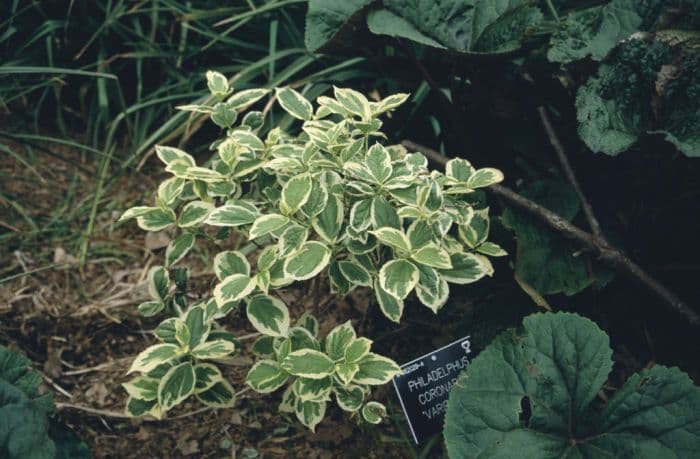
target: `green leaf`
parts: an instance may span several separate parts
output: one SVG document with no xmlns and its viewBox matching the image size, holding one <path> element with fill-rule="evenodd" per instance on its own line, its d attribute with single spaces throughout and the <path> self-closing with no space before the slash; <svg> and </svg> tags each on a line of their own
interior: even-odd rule
<svg viewBox="0 0 700 459">
<path fill-rule="evenodd" d="M 317 319 L 309 312 L 304 312 L 301 317 L 297 320 L 296 325 L 304 328 L 310 332 L 313 337 L 317 337 L 319 332 L 319 323 Z"/>
<path fill-rule="evenodd" d="M 550 38 L 550 44 L 547 57 L 551 62 L 568 63 L 590 56 L 593 60 L 600 61 L 622 40 L 639 30 L 639 26 L 642 25 L 642 18 L 636 13 L 633 2 L 625 0 L 614 0 L 606 5 L 589 8 L 579 11 L 575 11 L 567 15 Z"/>
<path fill-rule="evenodd" d="M 292 224 L 281 234 L 278 243 L 278 252 L 280 257 L 284 258 L 300 248 L 303 243 L 307 241 L 309 233 L 308 229 L 300 225 Z"/>
<path fill-rule="evenodd" d="M 377 239 L 377 240 L 383 244 L 405 253 L 410 253 L 411 249 L 411 244 L 407 236 L 400 230 L 388 227 L 383 227 L 371 232 Z"/>
<path fill-rule="evenodd" d="M 185 400 L 190 395 L 194 392 L 196 378 L 194 368 L 191 363 L 185 362 L 171 368 L 162 378 L 158 386 L 158 403 L 162 410 L 166 411 Z"/>
<path fill-rule="evenodd" d="M 308 120 L 312 119 L 313 113 L 313 108 L 311 104 L 307 99 L 294 89 L 287 87 L 279 89 L 276 89 L 276 97 L 281 107 L 288 113 L 295 118 L 302 120 Z"/>
<path fill-rule="evenodd" d="M 249 371 L 246 377 L 246 382 L 254 391 L 261 393 L 270 393 L 280 388 L 287 382 L 289 375 L 277 362 L 270 360 L 261 360 L 254 365 Z"/>
<path fill-rule="evenodd" d="M 285 304 L 280 299 L 265 295 L 257 295 L 249 300 L 247 305 L 246 312 L 249 320 L 254 327 L 260 332 L 266 335 L 285 337 L 288 332 L 290 323 L 289 312 Z"/>
<path fill-rule="evenodd" d="M 416 287 L 416 293 L 419 300 L 436 314 L 445 304 L 449 297 L 449 287 L 447 282 L 443 277 L 439 275 L 435 269 L 427 266 L 419 265 L 418 267 L 420 274 L 419 281 Z"/>
<path fill-rule="evenodd" d="M 167 298 L 171 285 L 168 272 L 163 266 L 155 266 L 150 269 L 148 275 L 148 290 L 150 295 L 153 299 L 163 301 Z"/>
<path fill-rule="evenodd" d="M 349 385 L 346 387 L 334 387 L 334 391 L 336 396 L 336 400 L 341 409 L 351 412 L 354 412 L 360 409 L 364 400 L 365 393 L 361 387 L 356 385 Z"/>
<path fill-rule="evenodd" d="M 311 379 L 321 379 L 332 374 L 334 370 L 335 366 L 334 362 L 324 353 L 311 349 L 302 349 L 290 353 L 285 357 L 282 363 L 282 368 L 293 375 Z"/>
<path fill-rule="evenodd" d="M 394 206 L 385 199 L 381 197 L 376 197 L 372 199 L 371 216 L 371 221 L 374 228 L 377 229 L 388 227 L 396 229 L 401 229 L 401 222 Z"/>
<path fill-rule="evenodd" d="M 381 310 L 385 316 L 394 322 L 399 323 L 404 309 L 404 303 L 403 299 L 399 299 L 394 296 L 382 288 L 379 278 L 375 282 L 374 289 L 377 300 Z"/>
<path fill-rule="evenodd" d="M 248 208 L 240 205 L 229 204 L 214 209 L 210 213 L 206 220 L 206 223 L 213 226 L 235 227 L 253 223 L 257 217 L 256 213 L 252 211 Z"/>
<path fill-rule="evenodd" d="M 440 269 L 451 269 L 452 265 L 450 255 L 443 249 L 435 244 L 431 243 L 426 245 L 411 254 L 411 258 L 418 263 L 428 266 Z"/>
<path fill-rule="evenodd" d="M 483 168 L 478 170 L 470 176 L 466 184 L 466 186 L 473 189 L 487 187 L 494 184 L 502 182 L 504 178 L 503 174 L 500 170 L 492 168 Z"/>
<path fill-rule="evenodd" d="M 184 190 L 185 180 L 175 177 L 171 177 L 160 184 L 157 191 L 158 202 L 160 202 L 166 206 L 172 206 L 183 191 Z"/>
<path fill-rule="evenodd" d="M 363 337 L 359 338 L 355 339 L 345 348 L 345 361 L 349 363 L 356 363 L 358 362 L 369 353 L 373 341 Z"/>
<path fill-rule="evenodd" d="M 178 219 L 178 225 L 182 228 L 189 228 L 200 224 L 206 220 L 214 205 L 211 203 L 200 201 L 192 201 L 185 205 Z"/>
<path fill-rule="evenodd" d="M 219 369 L 214 365 L 206 363 L 199 363 L 194 366 L 196 379 L 195 388 L 195 393 L 205 392 L 212 387 L 219 381 L 223 380 L 223 377 Z"/>
<path fill-rule="evenodd" d="M 176 162 L 180 162 L 188 166 L 195 166 L 196 164 L 192 156 L 185 152 L 177 148 L 157 145 L 155 148 L 156 154 L 161 161 L 167 166 L 168 166 Z"/>
<path fill-rule="evenodd" d="M 350 384 L 355 376 L 359 370 L 359 365 L 356 363 L 350 363 L 342 362 L 337 364 L 336 365 L 335 370 L 336 374 L 345 385 Z"/>
<path fill-rule="evenodd" d="M 384 405 L 378 402 L 374 401 L 370 401 L 362 407 L 362 415 L 365 420 L 371 424 L 377 424 L 381 423 L 382 419 L 387 415 L 386 409 Z"/>
<path fill-rule="evenodd" d="M 218 126 L 223 129 L 229 128 L 233 125 L 236 120 L 238 115 L 235 108 L 226 103 L 216 103 L 212 109 L 212 113 L 210 115 L 211 120 Z"/>
<path fill-rule="evenodd" d="M 295 252 L 286 259 L 284 266 L 284 271 L 290 277 L 296 280 L 304 280 L 309 279 L 315 276 L 328 265 L 331 255 L 331 250 L 323 243 L 316 241 L 307 241 Z"/>
<path fill-rule="evenodd" d="M 221 380 L 214 384 L 211 388 L 206 391 L 196 394 L 196 398 L 201 402 L 208 406 L 215 408 L 230 408 L 235 404 L 236 398 L 235 392 L 229 383 L 225 380 Z"/>
<path fill-rule="evenodd" d="M 326 241 L 333 244 L 340 234 L 344 217 L 344 208 L 342 200 L 334 194 L 330 194 L 326 206 L 322 212 L 312 219 L 312 225 L 315 231 Z"/>
<path fill-rule="evenodd" d="M 473 283 L 487 275 L 492 275 L 492 268 L 489 261 L 483 256 L 471 253 L 455 253 L 449 256 L 453 268 L 445 270 L 441 269 L 439 271 L 442 278 L 448 282 L 461 285 Z"/>
<path fill-rule="evenodd" d="M 351 209 L 349 219 L 349 223 L 352 227 L 354 229 L 359 232 L 367 228 L 371 223 L 370 217 L 372 201 L 371 199 L 364 199 L 356 202 Z"/>
<path fill-rule="evenodd" d="M 380 144 L 376 143 L 367 151 L 366 160 L 366 165 L 374 180 L 379 184 L 384 183 L 392 174 L 393 170 L 391 162 L 391 158 L 387 150 Z"/>
<path fill-rule="evenodd" d="M 523 212 L 507 209 L 503 215 L 502 224 L 514 231 L 517 237 L 517 256 L 515 266 L 515 274 L 518 279 L 541 295 L 560 294 L 573 295 L 587 288 L 595 283 L 597 278 L 604 278 L 606 271 L 592 263 L 587 255 L 580 254 L 577 246 Z M 564 219 L 570 221 L 580 212 L 580 205 L 575 191 L 563 181 L 535 181 L 521 191 L 522 195 L 559 214 Z"/>
<path fill-rule="evenodd" d="M 241 252 L 235 251 L 224 251 L 216 255 L 214 259 L 214 271 L 219 280 L 223 280 L 225 278 L 234 274 L 242 274 L 248 276 L 250 275 L 250 265 L 245 257 Z"/>
<path fill-rule="evenodd" d="M 240 110 L 256 102 L 265 96 L 270 92 L 268 89 L 260 88 L 254 88 L 236 92 L 226 100 L 227 104 L 231 107 Z"/>
<path fill-rule="evenodd" d="M 227 340 L 219 339 L 202 343 L 192 349 L 191 354 L 196 358 L 205 360 L 208 359 L 220 359 L 226 357 L 235 351 L 235 344 Z"/>
<path fill-rule="evenodd" d="M 392 260 L 381 267 L 379 274 L 379 281 L 381 288 L 393 296 L 398 299 L 405 299 L 415 286 L 419 279 L 419 271 L 413 263 L 405 260 Z"/>
<path fill-rule="evenodd" d="M 317 52 L 329 44 L 338 41 L 342 31 L 345 29 L 346 23 L 354 23 L 363 18 L 357 13 L 374 0 L 310 0 L 306 17 L 305 38 L 305 44 L 307 49 L 312 52 Z"/>
<path fill-rule="evenodd" d="M 175 333 L 174 337 L 176 342 L 180 348 L 181 352 L 185 352 L 189 349 L 190 333 L 189 329 L 183 320 L 177 319 L 175 322 Z"/>
<path fill-rule="evenodd" d="M 547 313 L 528 316 L 523 321 L 524 331 L 507 331 L 500 335 L 471 362 L 452 389 L 447 408 L 444 435 L 450 457 L 502 456 L 518 450 L 518 456 L 548 458 L 577 457 L 692 457 L 700 446 L 700 413 L 696 408 L 700 402 L 700 389 L 681 371 L 658 366 L 633 375 L 601 410 L 594 401 L 608 377 L 612 364 L 608 337 L 592 321 L 570 313 Z"/>
<path fill-rule="evenodd" d="M 334 361 L 344 360 L 346 347 L 356 339 L 356 333 L 350 321 L 349 320 L 344 323 L 337 326 L 328 333 L 324 341 L 324 349 L 328 356 Z"/>
<path fill-rule="evenodd" d="M 368 99 L 362 94 L 357 91 L 347 88 L 339 88 L 334 86 L 334 94 L 339 103 L 349 112 L 360 117 L 364 121 L 368 122 L 372 118 L 371 108 Z"/>
<path fill-rule="evenodd" d="M 542 18 L 540 11 L 527 0 L 509 0 L 505 1 L 491 0 L 386 0 L 382 3 L 385 9 L 372 12 L 368 17 L 368 27 L 373 33 L 405 38 L 425 45 L 468 54 L 477 53 L 494 54 L 511 52 L 520 48 L 525 30 L 539 23 Z"/>
<path fill-rule="evenodd" d="M 267 214 L 257 218 L 251 227 L 249 234 L 249 240 L 252 240 L 275 231 L 281 228 L 290 221 L 287 217 L 277 214 Z"/>
<path fill-rule="evenodd" d="M 293 389 L 298 400 L 305 401 L 324 402 L 330 400 L 330 396 L 333 385 L 333 380 L 330 376 L 320 379 L 298 378 L 293 385 Z"/>
<path fill-rule="evenodd" d="M 145 376 L 139 376 L 123 384 L 122 385 L 129 395 L 131 397 L 147 401 L 157 400 L 157 396 L 159 381 L 158 379 Z"/>
<path fill-rule="evenodd" d="M 230 91 L 228 81 L 224 75 L 218 72 L 210 70 L 206 72 L 207 86 L 212 95 L 213 95 L 219 99 L 222 99 L 228 95 Z"/>
<path fill-rule="evenodd" d="M 358 362 L 359 370 L 353 381 L 358 384 L 377 385 L 386 384 L 395 376 L 401 373 L 400 367 L 392 360 L 386 357 L 370 352 Z"/>
<path fill-rule="evenodd" d="M 460 158 L 456 158 L 448 161 L 446 165 L 446 176 L 454 182 L 466 184 L 469 179 L 475 170 L 469 161 Z"/>
<path fill-rule="evenodd" d="M 170 209 L 164 209 L 156 208 L 145 213 L 137 217 L 137 223 L 140 228 L 146 231 L 152 231 L 150 232 L 160 231 L 176 223 L 176 214 Z"/>
<path fill-rule="evenodd" d="M 295 413 L 300 422 L 315 432 L 316 425 L 322 420 L 325 415 L 326 407 L 326 402 L 304 401 L 297 399 L 294 406 Z"/>
<path fill-rule="evenodd" d="M 247 148 L 254 151 L 261 151 L 265 150 L 265 145 L 259 137 L 253 133 L 247 130 L 236 130 L 231 133 L 229 138 L 233 140 L 236 144 Z"/>
<path fill-rule="evenodd" d="M 171 267 L 187 255 L 187 254 L 194 245 L 195 237 L 192 233 L 183 233 L 168 244 L 165 255 L 166 263 L 166 267 Z"/>
<path fill-rule="evenodd" d="M 350 261 L 340 261 L 338 264 L 340 271 L 347 280 L 354 284 L 364 286 L 372 286 L 372 279 L 370 273 L 360 264 Z"/>
<path fill-rule="evenodd" d="M 159 300 L 157 301 L 149 301 L 139 304 L 138 309 L 139 314 L 145 317 L 150 317 L 154 316 L 160 312 L 165 308 L 165 304 Z"/>
<path fill-rule="evenodd" d="M 251 293 L 255 288 L 255 282 L 248 276 L 244 274 L 232 274 L 221 281 L 214 289 L 213 294 L 218 307 L 220 308 L 227 303 L 241 300 Z"/>
<path fill-rule="evenodd" d="M 280 203 L 280 210 L 286 215 L 290 215 L 299 210 L 306 202 L 309 198 L 312 188 L 312 180 L 310 174 L 303 174 L 292 177 L 283 187 Z"/>
<path fill-rule="evenodd" d="M 254 354 L 258 356 L 263 358 L 270 357 L 274 356 L 274 349 L 273 344 L 275 337 L 271 336 L 267 336 L 263 335 L 257 339 L 253 344 L 251 349 Z"/>
</svg>

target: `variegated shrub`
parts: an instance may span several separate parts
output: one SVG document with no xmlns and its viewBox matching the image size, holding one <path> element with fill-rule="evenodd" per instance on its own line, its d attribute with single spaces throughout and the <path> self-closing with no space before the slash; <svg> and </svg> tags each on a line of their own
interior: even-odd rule
<svg viewBox="0 0 700 459">
<path fill-rule="evenodd" d="M 327 402 L 334 398 L 341 408 L 371 423 L 379 423 L 386 410 L 380 403 L 368 400 L 371 386 L 388 383 L 400 370 L 395 361 L 371 352 L 371 340 L 357 336 L 349 320 L 320 339 L 317 320 L 307 312 L 293 322 L 288 307 L 273 291 L 297 282 L 321 277 L 333 292 L 343 296 L 355 288 L 373 289 L 382 312 L 392 321 L 400 322 L 406 298 L 414 291 L 418 300 L 437 314 L 449 297 L 449 283 L 468 284 L 493 273 L 487 256 L 500 256 L 506 252 L 487 240 L 489 229 L 488 208 L 474 209 L 464 196 L 503 179 L 498 169 L 476 169 L 463 159 L 450 160 L 444 173 L 429 170 L 425 156 L 382 144 L 380 116 L 406 102 L 408 94 L 397 94 L 373 103 L 355 90 L 334 88 L 334 97 L 319 96 L 316 109 L 303 95 L 291 88 L 232 91 L 226 78 L 215 71 L 206 74 L 214 105 L 188 105 L 180 109 L 207 114 L 226 133 L 212 144 L 213 156 L 199 165 L 191 155 L 177 148 L 161 146 L 155 149 L 171 176 L 159 186 L 155 206 L 130 208 L 121 219 L 135 218 L 141 228 L 150 232 L 171 228 L 179 233 L 166 250 L 164 265 L 150 269 L 149 290 L 153 300 L 139 306 L 145 317 L 165 312 L 175 316 L 164 320 L 155 331 L 161 342 L 140 353 L 129 370 L 141 374 L 125 385 L 130 397 L 127 408 L 129 414 L 159 416 L 191 395 L 208 405 L 220 408 L 234 404 L 235 392 L 214 363 L 240 349 L 236 339 L 215 322 L 240 306 L 245 308 L 250 323 L 262 334 L 252 347 L 259 359 L 248 373 L 246 383 L 257 392 L 268 393 L 285 388 L 280 411 L 293 413 L 312 430 L 325 414 Z M 223 249 L 211 262 L 218 282 L 209 297 L 189 306 L 186 295 L 189 269 L 176 266 L 196 244 L 198 240 L 213 240 Z M 292 134 L 268 125 L 265 111 L 249 111 L 239 124 L 240 112 L 272 95 L 284 111 L 300 122 L 301 132 Z"/>
</svg>

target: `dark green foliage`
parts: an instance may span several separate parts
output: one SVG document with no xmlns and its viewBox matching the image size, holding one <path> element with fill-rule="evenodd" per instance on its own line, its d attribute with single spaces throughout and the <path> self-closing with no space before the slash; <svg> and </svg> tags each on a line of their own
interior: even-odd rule
<svg viewBox="0 0 700 459">
<path fill-rule="evenodd" d="M 579 253 L 576 246 L 529 215 L 508 208 L 503 215 L 503 224 L 515 232 L 518 247 L 515 274 L 519 281 L 542 295 L 560 294 L 573 295 L 592 285 L 597 281 L 606 282 L 610 279 L 611 273 L 593 265 L 589 257 Z M 570 221 L 580 212 L 580 204 L 574 190 L 563 181 L 534 181 L 521 191 L 522 195 L 531 199 Z"/>
<path fill-rule="evenodd" d="M 306 27 L 306 46 L 313 52 L 328 46 L 341 29 L 353 27 L 362 20 L 358 17 L 369 4 L 372 8 L 366 19 L 369 30 L 375 34 L 403 38 L 425 45 L 463 54 L 493 54 L 508 53 L 519 49 L 527 29 L 540 22 L 543 15 L 531 0 L 386 0 L 382 2 L 362 0 L 345 1 L 341 0 L 323 1 L 311 0 L 309 4 Z"/>
<path fill-rule="evenodd" d="M 697 94 L 700 87 L 700 75 L 696 70 L 698 65 L 697 40 L 693 35 L 680 32 L 659 33 L 656 40 L 632 39 L 621 44 L 601 66 L 596 77 L 590 79 L 578 92 L 577 103 L 580 136 L 593 151 L 616 155 L 628 149 L 645 133 L 662 133 L 684 153 L 689 156 L 700 156 L 700 111 L 697 98 L 689 97 L 690 94 Z"/>
<path fill-rule="evenodd" d="M 700 389 L 680 370 L 657 365 L 633 375 L 604 405 L 596 399 L 612 368 L 612 353 L 607 335 L 588 319 L 569 313 L 547 313 L 528 316 L 523 320 L 523 330 L 509 330 L 500 335 L 463 371 L 451 392 L 445 421 L 444 438 L 451 459 L 495 457 L 580 458 L 614 457 L 619 458 L 693 458 L 700 449 Z"/>
<path fill-rule="evenodd" d="M 21 354 L 13 352 L 0 344 L 0 457 L 11 459 L 58 459 L 69 458 L 78 459 L 91 457 L 86 445 L 80 441 L 72 431 L 51 419 L 56 411 L 50 391 L 40 394 L 39 387 L 42 381 L 41 376 L 31 368 L 31 362 Z"/>
</svg>

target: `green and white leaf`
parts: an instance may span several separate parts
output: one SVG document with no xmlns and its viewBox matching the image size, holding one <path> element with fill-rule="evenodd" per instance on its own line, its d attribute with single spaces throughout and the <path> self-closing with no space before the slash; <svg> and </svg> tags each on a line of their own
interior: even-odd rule
<svg viewBox="0 0 700 459">
<path fill-rule="evenodd" d="M 462 285 L 475 282 L 485 276 L 492 274 L 493 269 L 488 259 L 478 254 L 466 253 L 453 253 L 450 257 L 452 268 L 447 270 L 439 270 L 441 277 L 448 282 Z"/>
<path fill-rule="evenodd" d="M 363 401 L 364 403 L 365 391 L 360 386 L 354 385 L 349 385 L 346 387 L 340 387 L 338 386 L 334 387 L 334 392 L 336 396 L 336 401 L 340 407 L 342 409 L 349 412 L 357 412 L 362 406 Z"/>
<path fill-rule="evenodd" d="M 267 214 L 257 218 L 254 223 L 253 223 L 249 232 L 249 241 L 271 233 L 283 227 L 289 222 L 289 218 L 278 214 Z"/>
<path fill-rule="evenodd" d="M 418 263 L 423 265 L 441 269 L 451 269 L 452 265 L 450 255 L 446 250 L 433 243 L 430 243 L 412 253 L 411 258 Z"/>
<path fill-rule="evenodd" d="M 416 266 L 407 260 L 397 259 L 384 264 L 380 270 L 379 275 L 379 283 L 382 289 L 396 298 L 401 300 L 405 299 L 414 288 L 418 282 L 419 278 L 419 272 Z"/>
<path fill-rule="evenodd" d="M 284 264 L 284 272 L 290 277 L 296 280 L 305 280 L 314 277 L 328 265 L 332 253 L 330 249 L 323 243 L 316 241 L 307 241 L 295 252 L 287 258 Z"/>
<path fill-rule="evenodd" d="M 182 228 L 189 228 L 200 224 L 206 220 L 214 206 L 213 203 L 201 201 L 192 201 L 185 205 L 178 219 L 178 226 Z"/>
<path fill-rule="evenodd" d="M 223 377 L 219 369 L 215 365 L 206 363 L 199 363 L 194 366 L 196 382 L 195 385 L 195 393 L 200 393 L 206 391 L 212 387 L 218 382 L 223 380 Z"/>
<path fill-rule="evenodd" d="M 404 308 L 404 303 L 403 299 L 399 299 L 382 288 L 379 278 L 374 283 L 374 289 L 376 298 L 381 310 L 387 318 L 399 324 Z"/>
<path fill-rule="evenodd" d="M 302 401 L 298 399 L 295 402 L 295 413 L 299 421 L 314 432 L 317 424 L 324 418 L 326 409 L 326 402 Z"/>
<path fill-rule="evenodd" d="M 183 233 L 168 244 L 165 255 L 166 267 L 171 267 L 183 258 L 184 258 L 194 245 L 195 237 L 192 233 Z"/>
<path fill-rule="evenodd" d="M 250 265 L 245 256 L 241 252 L 235 251 L 225 251 L 217 254 L 214 259 L 214 271 L 219 280 L 223 280 L 225 278 L 234 274 L 242 274 L 248 276 L 250 275 Z"/>
<path fill-rule="evenodd" d="M 353 381 L 358 384 L 375 385 L 387 384 L 393 377 L 401 373 L 401 368 L 392 360 L 386 357 L 370 352 L 358 362 L 359 370 Z"/>
<path fill-rule="evenodd" d="M 122 385 L 129 395 L 131 397 L 146 401 L 152 401 L 157 399 L 157 396 L 159 380 L 158 379 L 145 376 L 139 376 L 123 384 Z"/>
<path fill-rule="evenodd" d="M 312 188 L 312 177 L 308 174 L 301 174 L 293 177 L 286 182 L 282 190 L 280 205 L 280 209 L 284 215 L 291 215 L 300 209 L 306 202 L 309 198 Z"/>
<path fill-rule="evenodd" d="M 185 400 L 189 396 L 194 393 L 196 378 L 194 368 L 190 362 L 184 362 L 169 369 L 160 381 L 158 388 L 158 403 L 162 410 L 166 411 Z"/>
<path fill-rule="evenodd" d="M 246 297 L 254 290 L 256 285 L 253 279 L 244 274 L 232 274 L 221 281 L 214 289 L 213 294 L 218 307 L 221 308 L 225 303 L 238 301 Z"/>
<path fill-rule="evenodd" d="M 356 338 L 356 333 L 350 321 L 349 320 L 332 329 L 327 335 L 324 341 L 324 349 L 327 355 L 334 361 L 339 361 L 345 358 L 345 350 Z"/>
<path fill-rule="evenodd" d="M 235 405 L 236 398 L 236 394 L 228 381 L 222 380 L 215 383 L 211 388 L 206 391 L 196 394 L 196 398 L 201 402 L 210 407 L 215 408 L 229 408 Z"/>
<path fill-rule="evenodd" d="M 285 304 L 279 299 L 265 295 L 257 295 L 249 300 L 247 305 L 246 312 L 249 320 L 254 327 L 260 332 L 266 335 L 285 337 L 288 333 L 290 322 L 289 311 Z"/>
<path fill-rule="evenodd" d="M 311 104 L 307 99 L 294 89 L 288 87 L 276 89 L 276 97 L 281 107 L 288 113 L 295 118 L 302 120 L 310 120 L 313 116 L 313 108 Z"/>
<path fill-rule="evenodd" d="M 261 360 L 254 365 L 249 371 L 246 377 L 246 382 L 254 391 L 261 393 L 270 393 L 282 387 L 287 381 L 289 377 L 289 373 L 281 368 L 279 363 L 272 360 Z"/>
<path fill-rule="evenodd" d="M 334 362 L 325 353 L 311 349 L 303 349 L 289 353 L 282 362 L 282 368 L 293 375 L 311 379 L 321 379 L 333 374 L 335 366 Z"/>
<path fill-rule="evenodd" d="M 382 404 L 378 402 L 374 401 L 370 401 L 362 407 L 362 415 L 365 420 L 371 424 L 377 424 L 381 423 L 382 419 L 387 415 L 386 407 Z"/>
<path fill-rule="evenodd" d="M 213 209 L 210 213 L 206 220 L 206 223 L 213 226 L 234 227 L 251 224 L 256 220 L 257 216 L 255 212 L 248 208 L 240 205 L 230 204 Z"/>
<path fill-rule="evenodd" d="M 164 301 L 167 297 L 169 293 L 171 284 L 168 272 L 163 266 L 155 266 L 149 270 L 147 282 L 150 296 L 155 300 Z"/>
<path fill-rule="evenodd" d="M 196 358 L 205 360 L 210 359 L 220 359 L 228 356 L 235 351 L 235 344 L 227 340 L 219 339 L 202 343 L 192 349 L 191 354 Z"/>
</svg>

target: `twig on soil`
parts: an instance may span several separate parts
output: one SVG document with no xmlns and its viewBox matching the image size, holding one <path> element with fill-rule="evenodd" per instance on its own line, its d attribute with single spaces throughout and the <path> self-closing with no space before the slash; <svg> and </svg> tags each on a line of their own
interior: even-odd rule
<svg viewBox="0 0 700 459">
<path fill-rule="evenodd" d="M 578 181 L 564 149 L 552 124 L 547 111 L 544 106 L 539 106 L 537 111 L 546 134 L 555 152 L 567 179 L 573 188 L 578 197 L 583 209 L 584 214 L 593 234 L 602 240 L 605 240 L 599 223 L 595 215 L 592 207 L 585 195 Z"/>
<path fill-rule="evenodd" d="M 196 410 L 173 417 L 160 419 L 149 417 L 135 418 L 124 413 L 108 410 L 99 409 L 87 406 L 61 402 L 56 403 L 56 408 L 58 411 L 67 410 L 74 410 L 83 412 L 97 416 L 119 419 L 138 419 L 145 422 L 157 422 L 175 420 L 193 416 L 213 409 L 210 407 L 203 407 Z"/>
<path fill-rule="evenodd" d="M 700 327 L 700 315 L 683 302 L 680 298 L 647 273 L 638 265 L 628 258 L 623 252 L 616 248 L 600 237 L 582 230 L 559 215 L 536 203 L 501 185 L 492 185 L 486 189 L 511 205 L 527 212 L 536 217 L 549 227 L 597 254 L 599 260 L 617 270 L 635 279 L 663 300 L 694 327 Z M 419 151 L 435 163 L 445 165 L 449 158 L 432 149 L 409 140 L 405 140 L 400 143 L 410 151 Z"/>
<path fill-rule="evenodd" d="M 52 386 L 55 390 L 59 392 L 71 400 L 74 396 L 68 391 L 55 382 L 52 378 L 45 374 L 44 372 L 37 370 L 37 371 L 48 384 Z"/>
</svg>

